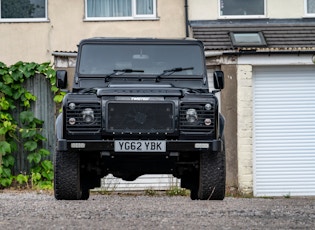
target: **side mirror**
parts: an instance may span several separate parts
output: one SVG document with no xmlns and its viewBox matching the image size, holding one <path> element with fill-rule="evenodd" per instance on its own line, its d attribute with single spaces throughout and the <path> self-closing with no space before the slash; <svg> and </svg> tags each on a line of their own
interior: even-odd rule
<svg viewBox="0 0 315 230">
<path fill-rule="evenodd" d="M 221 71 L 216 71 L 213 73 L 213 77 L 214 87 L 215 89 L 219 89 L 220 90 L 224 88 L 224 73 Z"/>
<path fill-rule="evenodd" d="M 67 71 L 65 70 L 57 70 L 56 73 L 56 84 L 57 88 L 64 89 L 67 87 Z"/>
</svg>

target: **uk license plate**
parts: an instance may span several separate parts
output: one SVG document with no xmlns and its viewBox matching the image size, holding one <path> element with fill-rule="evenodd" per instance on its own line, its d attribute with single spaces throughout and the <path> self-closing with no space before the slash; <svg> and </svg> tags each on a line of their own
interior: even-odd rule
<svg viewBox="0 0 315 230">
<path fill-rule="evenodd" d="M 161 141 L 153 140 L 155 141 L 150 140 L 146 141 L 142 140 L 116 140 L 114 143 L 114 148 L 115 152 L 165 152 L 166 150 L 166 143 L 165 141 Z"/>
</svg>

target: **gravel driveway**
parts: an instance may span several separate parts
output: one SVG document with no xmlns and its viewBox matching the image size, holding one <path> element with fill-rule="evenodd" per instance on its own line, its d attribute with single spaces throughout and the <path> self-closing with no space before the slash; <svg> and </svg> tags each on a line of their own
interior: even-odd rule
<svg viewBox="0 0 315 230">
<path fill-rule="evenodd" d="M 53 195 L 33 192 L 5 192 L 0 193 L 0 229 L 79 229 L 203 229 L 312 229 L 315 225 L 315 198 L 277 198 L 271 199 L 255 198 L 251 199 L 245 198 L 234 198 L 228 197 L 223 201 L 191 201 L 189 197 L 182 197 L 131 195 L 92 195 L 88 201 L 58 201 L 54 199 Z"/>
</svg>

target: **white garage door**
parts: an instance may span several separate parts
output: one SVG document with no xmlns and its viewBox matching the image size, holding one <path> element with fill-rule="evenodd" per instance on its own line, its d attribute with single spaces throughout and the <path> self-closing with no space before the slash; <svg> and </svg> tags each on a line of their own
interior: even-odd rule
<svg viewBox="0 0 315 230">
<path fill-rule="evenodd" d="M 292 196 L 315 195 L 315 67 L 292 67 L 255 67 L 253 72 L 254 84 L 253 94 L 254 96 L 254 165 L 254 196 Z"/>
</svg>

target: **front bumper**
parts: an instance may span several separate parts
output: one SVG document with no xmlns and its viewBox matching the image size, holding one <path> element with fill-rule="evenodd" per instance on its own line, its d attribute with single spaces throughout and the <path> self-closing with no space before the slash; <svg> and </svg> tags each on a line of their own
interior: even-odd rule
<svg viewBox="0 0 315 230">
<path fill-rule="evenodd" d="M 209 141 L 203 140 L 166 140 L 166 149 L 165 153 L 178 152 L 200 152 L 204 151 L 211 152 L 221 152 L 224 148 L 222 140 L 213 140 Z M 114 153 L 114 140 L 73 140 L 59 139 L 57 142 L 57 151 L 66 151 L 95 152 L 110 152 Z"/>
</svg>

